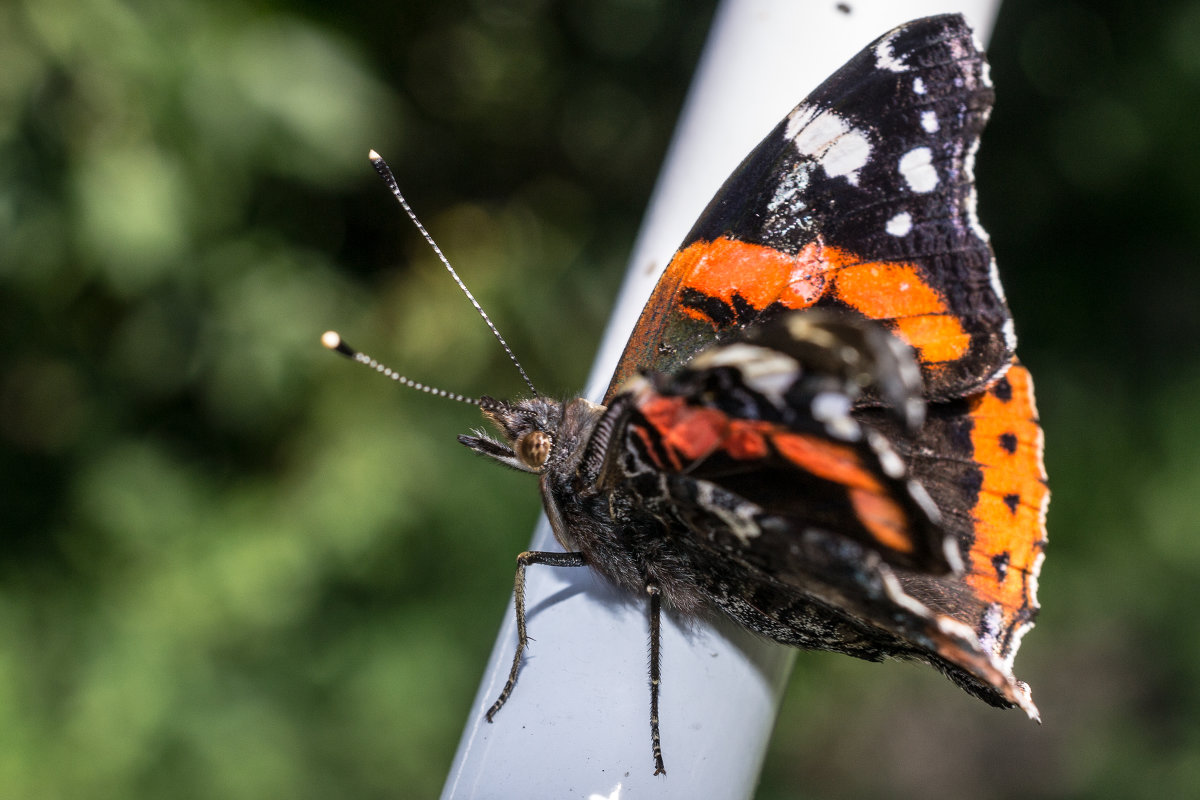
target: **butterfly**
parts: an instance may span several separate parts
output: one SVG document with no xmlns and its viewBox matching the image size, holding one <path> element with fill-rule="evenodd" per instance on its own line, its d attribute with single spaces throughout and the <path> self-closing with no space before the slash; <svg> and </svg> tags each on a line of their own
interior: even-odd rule
<svg viewBox="0 0 1200 800">
<path fill-rule="evenodd" d="M 876 662 L 890 657 L 926 662 L 980 700 L 1039 717 L 1027 685 L 1013 677 L 1013 659 L 1038 610 L 1037 579 L 1044 556 L 1048 497 L 1042 439 L 1029 372 L 1016 358 L 1014 330 L 989 240 L 977 217 L 972 164 L 994 99 L 986 60 L 961 15 L 911 21 L 881 36 L 840 68 L 772 130 L 719 189 L 661 276 L 633 331 L 601 405 L 582 398 L 561 402 L 535 394 L 512 402 L 483 397 L 476 401 L 499 435 L 476 432 L 458 439 L 478 454 L 537 477 L 546 514 L 561 550 L 520 553 L 515 583 L 518 641 L 507 682 L 486 715 L 490 723 L 513 692 L 526 646 L 525 571 L 531 566 L 588 567 L 630 594 L 648 598 L 651 746 L 656 775 L 666 771 L 659 728 L 660 626 L 665 609 L 684 618 L 722 613 L 748 630 L 788 646 L 837 652 Z M 348 356 L 359 355 L 338 341 L 328 343 Z"/>
</svg>

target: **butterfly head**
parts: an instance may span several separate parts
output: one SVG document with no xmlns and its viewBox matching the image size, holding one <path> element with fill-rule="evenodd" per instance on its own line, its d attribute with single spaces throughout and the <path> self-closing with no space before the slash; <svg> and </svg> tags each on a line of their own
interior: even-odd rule
<svg viewBox="0 0 1200 800">
<path fill-rule="evenodd" d="M 476 430 L 474 436 L 459 435 L 459 441 L 476 452 L 494 459 L 517 470 L 534 473 L 542 472 L 548 461 L 556 439 L 562 415 L 562 404 L 539 396 L 512 402 L 501 401 L 486 396 L 479 401 L 482 412 L 501 434 L 500 440 Z"/>
</svg>

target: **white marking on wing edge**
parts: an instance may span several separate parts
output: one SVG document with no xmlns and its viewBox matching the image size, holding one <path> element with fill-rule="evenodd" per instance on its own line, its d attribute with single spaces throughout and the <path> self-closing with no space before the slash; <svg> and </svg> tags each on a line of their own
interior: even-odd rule
<svg viewBox="0 0 1200 800">
<path fill-rule="evenodd" d="M 1014 321 L 1011 318 L 1006 320 L 1002 328 L 1002 333 L 1007 347 L 1011 350 L 1015 350 L 1017 345 L 1017 340 Z M 998 270 L 994 270 L 996 277 L 995 285 L 999 286 L 998 274 Z M 1004 299 L 1003 291 L 1001 287 L 1000 298 Z M 995 263 L 993 258 L 993 265 Z"/>
<path fill-rule="evenodd" d="M 1036 624 L 1032 621 L 1026 621 L 1016 628 L 1011 635 L 1009 650 L 1004 660 L 1010 671 L 1023 638 Z M 1037 600 L 1038 582 L 1039 575 L 1045 556 L 1045 552 L 1041 551 L 1035 557 L 1034 563 L 1028 574 L 1028 579 L 1032 609 L 1036 611 L 1040 606 Z"/>
<path fill-rule="evenodd" d="M 919 95 L 923 95 L 927 92 L 923 79 L 919 76 L 914 78 L 912 87 L 914 92 Z"/>
<path fill-rule="evenodd" d="M 912 230 L 912 218 L 910 213 L 906 212 L 900 212 L 887 221 L 885 228 L 888 234 L 899 237 L 907 235 Z"/>
<path fill-rule="evenodd" d="M 990 63 L 984 58 L 980 60 L 981 68 L 981 83 L 986 87 L 991 88 L 993 85 L 990 75 Z M 985 49 L 973 31 L 972 33 L 972 43 L 977 54 L 983 54 Z"/>
<path fill-rule="evenodd" d="M 968 222 L 973 232 L 984 242 L 989 242 L 990 238 L 987 232 L 980 223 L 977 212 L 977 194 L 974 181 L 974 170 L 976 158 L 981 140 L 977 137 L 971 143 L 964 158 L 963 165 L 964 178 L 970 186 L 965 205 L 965 210 Z"/>
<path fill-rule="evenodd" d="M 1002 609 L 999 603 L 992 603 L 987 606 L 980 622 L 980 630 L 979 639 L 980 643 L 987 651 L 995 653 L 998 646 L 998 641 L 1003 625 Z"/>
<path fill-rule="evenodd" d="M 931 192 L 938 185 L 939 179 L 938 173 L 932 164 L 932 153 L 930 148 L 922 146 L 908 151 L 900 158 L 898 166 L 900 172 L 912 190 L 921 193 Z"/>
<path fill-rule="evenodd" d="M 893 48 L 893 39 L 895 34 L 891 34 L 879 42 L 875 49 L 876 60 L 878 68 L 893 72 L 902 72 L 908 69 L 907 65 L 901 60 L 896 58 Z"/>
<path fill-rule="evenodd" d="M 974 170 L 976 158 L 981 141 L 977 137 L 970 145 L 964 157 L 963 166 L 964 176 L 970 187 L 964 202 L 964 211 L 969 226 L 974 234 L 985 243 L 990 243 L 990 236 L 979 220 L 977 209 L 978 197 L 975 185 Z M 1000 277 L 996 260 L 994 254 L 989 263 L 989 282 L 993 291 L 1000 300 L 1005 301 L 1006 295 Z M 1016 346 L 1015 328 L 1011 319 L 1005 322 L 1002 332 L 1007 346 L 1014 350 Z"/>
<path fill-rule="evenodd" d="M 1001 282 L 999 274 L 998 267 L 996 260 L 994 256 L 990 259 L 989 266 L 989 279 L 991 287 L 997 296 L 1002 300 L 1006 299 L 1005 291 Z"/>
<path fill-rule="evenodd" d="M 923 129 L 928 133 L 936 133 L 939 129 L 939 124 L 937 118 L 936 112 L 932 110 L 926 110 L 921 112 L 921 124 Z"/>
<path fill-rule="evenodd" d="M 802 104 L 789 115 L 785 133 L 800 154 L 811 157 L 819 162 L 829 177 L 845 176 L 854 185 L 858 184 L 858 171 L 868 163 L 871 153 L 871 146 L 867 136 L 834 112 L 820 110 Z"/>
</svg>

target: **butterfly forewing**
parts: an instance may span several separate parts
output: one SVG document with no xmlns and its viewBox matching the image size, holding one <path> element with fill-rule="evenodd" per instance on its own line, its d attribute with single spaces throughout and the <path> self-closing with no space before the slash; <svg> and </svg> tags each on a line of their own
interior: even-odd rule
<svg viewBox="0 0 1200 800">
<path fill-rule="evenodd" d="M 671 371 L 706 345 L 786 309 L 827 307 L 878 320 L 919 352 L 928 398 L 960 397 L 986 384 L 1008 364 L 1014 345 L 1009 317 L 987 238 L 976 217 L 972 162 L 994 98 L 985 61 L 960 17 L 939 17 L 913 22 L 879 38 L 826 81 L 768 135 L 716 194 L 668 267 L 641 316 L 609 387 L 609 397 L 638 370 Z"/>
</svg>

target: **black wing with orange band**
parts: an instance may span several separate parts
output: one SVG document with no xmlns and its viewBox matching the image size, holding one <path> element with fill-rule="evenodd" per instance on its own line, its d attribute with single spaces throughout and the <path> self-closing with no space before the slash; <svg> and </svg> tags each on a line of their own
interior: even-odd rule
<svg viewBox="0 0 1200 800">
<path fill-rule="evenodd" d="M 976 220 L 972 169 L 975 151 L 994 99 L 985 60 L 960 16 L 943 16 L 911 23 L 878 39 L 827 80 L 768 135 L 719 190 L 666 269 L 637 324 L 607 391 L 608 400 L 638 371 L 668 372 L 689 360 L 702 347 L 724 340 L 747 326 L 788 309 L 835 308 L 878 321 L 914 348 L 923 371 L 927 399 L 963 397 L 987 385 L 1008 366 L 1016 343 L 987 236 Z"/>
</svg>

